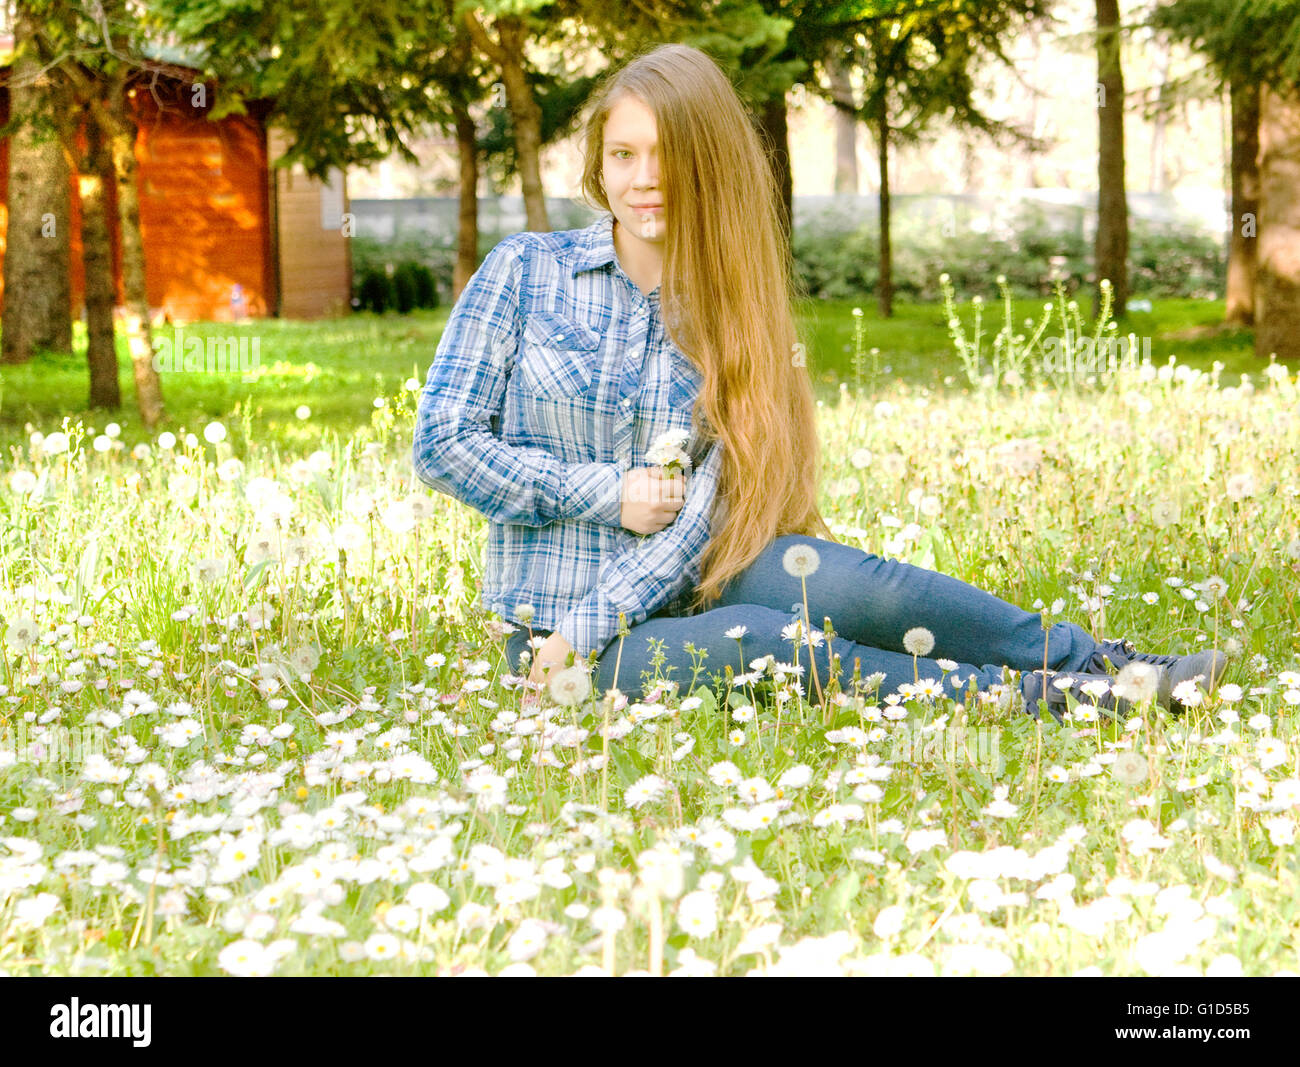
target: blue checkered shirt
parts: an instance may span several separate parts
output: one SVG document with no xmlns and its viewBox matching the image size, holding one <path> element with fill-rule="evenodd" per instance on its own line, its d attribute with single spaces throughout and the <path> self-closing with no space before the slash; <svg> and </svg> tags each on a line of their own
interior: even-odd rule
<svg viewBox="0 0 1300 1067">
<path fill-rule="evenodd" d="M 470 279 L 451 313 L 419 398 L 413 446 L 414 469 L 421 481 L 481 512 L 490 520 L 477 603 L 517 625 L 520 605 L 533 606 L 532 628 L 559 632 L 582 658 L 602 652 L 617 635 L 619 611 L 631 627 L 654 615 L 689 615 L 688 600 L 700 575 L 700 560 L 708 540 L 721 460 L 721 441 L 706 439 L 691 413 L 703 377 L 665 334 L 657 289 L 645 296 L 618 264 L 612 237 L 612 214 L 585 228 L 559 232 L 514 234 L 496 245 Z M 685 503 L 667 528 L 649 536 L 638 535 L 620 525 L 624 473 L 647 465 L 646 452 L 659 436 L 674 429 L 689 432 Z"/>
</svg>

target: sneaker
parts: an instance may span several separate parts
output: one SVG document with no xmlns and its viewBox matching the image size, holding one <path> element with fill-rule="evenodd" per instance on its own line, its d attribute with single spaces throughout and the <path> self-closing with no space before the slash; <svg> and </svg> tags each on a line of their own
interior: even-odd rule
<svg viewBox="0 0 1300 1067">
<path fill-rule="evenodd" d="M 1174 714 L 1185 712 L 1188 707 L 1174 695 L 1178 685 L 1192 681 L 1203 691 L 1211 694 L 1225 673 L 1228 661 L 1222 652 L 1211 649 L 1194 655 L 1151 658 L 1174 661 L 1172 666 L 1135 657 L 1128 662 L 1113 681 L 1111 692 L 1105 695 L 1111 702 L 1101 699 L 1097 701 L 1099 707 L 1114 709 L 1117 715 L 1126 713 L 1136 701 L 1153 696 L 1160 707 Z M 1099 676 L 1080 672 L 1057 672 L 1077 679 L 1072 688 L 1080 701 L 1088 699 L 1080 688 L 1083 682 Z M 1144 678 L 1126 678 L 1127 673 L 1140 668 L 1148 675 Z"/>
<path fill-rule="evenodd" d="M 1040 669 L 1023 675 L 1021 685 L 1026 712 L 1036 719 L 1040 718 L 1038 705 L 1041 700 L 1046 700 L 1048 710 L 1058 723 L 1064 723 L 1063 712 L 1070 707 L 1066 689 L 1073 694 L 1075 703 L 1092 706 L 1109 718 L 1115 719 L 1127 713 L 1132 706 L 1130 701 L 1115 694 L 1111 688 L 1113 680 L 1110 676 L 1077 672 L 1048 672 L 1046 679 Z M 1090 694 L 1082 688 L 1090 682 L 1104 683 L 1105 691 L 1097 695 Z"/>
<path fill-rule="evenodd" d="M 1181 683 L 1194 681 L 1199 689 L 1208 695 L 1213 693 L 1224 676 L 1228 662 L 1226 655 L 1216 650 L 1211 649 L 1191 656 L 1180 657 L 1180 663 L 1167 669 L 1169 689 L 1173 694 Z M 1186 706 L 1173 695 L 1167 706 L 1174 714 L 1186 711 Z"/>
<path fill-rule="evenodd" d="M 1084 670 L 1108 671 L 1120 669 L 1130 662 L 1148 663 L 1168 670 L 1171 688 L 1186 680 L 1196 679 L 1207 693 L 1212 693 L 1224 676 L 1228 663 L 1227 655 L 1215 648 L 1189 655 L 1139 653 L 1130 641 L 1101 641 Z"/>
<path fill-rule="evenodd" d="M 1224 676 L 1228 665 L 1228 656 L 1215 648 L 1191 655 L 1178 657 L 1179 662 L 1168 668 L 1172 688 L 1183 682 L 1194 678 L 1207 693 L 1213 693 Z"/>
<path fill-rule="evenodd" d="M 1084 669 L 1088 671 L 1117 671 L 1133 660 L 1167 668 L 1174 666 L 1181 657 L 1171 654 L 1138 653 L 1133 643 L 1125 640 L 1102 640 L 1098 645 Z"/>
</svg>

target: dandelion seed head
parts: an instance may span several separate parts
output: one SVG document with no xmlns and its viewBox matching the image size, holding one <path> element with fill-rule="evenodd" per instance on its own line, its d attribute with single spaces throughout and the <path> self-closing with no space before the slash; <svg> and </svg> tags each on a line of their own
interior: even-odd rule
<svg viewBox="0 0 1300 1067">
<path fill-rule="evenodd" d="M 925 627 L 915 627 L 907 630 L 903 637 L 903 647 L 910 655 L 922 657 L 926 656 L 933 650 L 935 641 L 933 633 Z"/>
<path fill-rule="evenodd" d="M 782 565 L 787 574 L 797 577 L 807 577 L 816 572 L 820 564 L 820 555 L 814 547 L 805 543 L 797 543 L 787 548 L 783 556 Z"/>
<path fill-rule="evenodd" d="M 1116 695 L 1135 703 L 1139 703 L 1153 698 L 1157 695 L 1159 679 L 1159 668 L 1153 664 L 1133 661 L 1124 666 L 1120 671 L 1112 688 Z"/>
<path fill-rule="evenodd" d="M 579 704 L 586 700 L 591 692 L 591 684 L 586 670 L 576 664 L 553 675 L 549 683 L 549 688 L 552 699 L 558 704 L 570 706 Z"/>
<path fill-rule="evenodd" d="M 1147 761 L 1135 752 L 1128 751 L 1119 753 L 1111 767 L 1112 776 L 1126 786 L 1136 787 L 1146 781 L 1149 771 Z"/>
</svg>

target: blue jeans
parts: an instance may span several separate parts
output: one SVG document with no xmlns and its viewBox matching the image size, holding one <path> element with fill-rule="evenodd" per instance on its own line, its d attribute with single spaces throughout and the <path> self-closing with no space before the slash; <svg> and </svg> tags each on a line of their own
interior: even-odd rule
<svg viewBox="0 0 1300 1067">
<path fill-rule="evenodd" d="M 783 569 L 783 554 L 793 544 L 811 545 L 819 556 L 818 569 L 806 578 L 811 629 L 821 630 L 823 617 L 828 615 L 837 635 L 814 649 L 818 677 L 824 689 L 830 677 L 830 655 L 839 655 L 838 681 L 842 692 L 852 695 L 855 659 L 860 679 L 879 671 L 885 677 L 877 693 L 882 696 L 914 681 L 914 656 L 904 651 L 903 635 L 916 626 L 929 630 L 935 639 L 929 657 L 918 657 L 915 667 L 919 677 L 944 681 L 944 693 L 960 699 L 973 677 L 978 691 L 1003 682 L 1003 666 L 1016 670 L 1085 670 L 1098 645 L 1084 629 L 1067 621 L 1056 622 L 1045 633 L 1038 612 L 1028 612 L 956 578 L 799 533 L 777 537 L 745 570 L 731 578 L 715 607 L 693 616 L 656 615 L 631 628 L 622 642 L 621 660 L 618 665 L 617 688 L 639 700 L 650 687 L 655 641 L 661 642 L 663 679 L 679 681 L 681 696 L 691 690 L 694 661 L 683 645 L 688 642 L 707 654 L 695 685 L 709 685 L 728 663 L 736 674 L 748 672 L 751 660 L 771 654 L 778 662 L 796 663 L 793 639 L 782 636 L 782 629 L 803 618 L 803 582 Z M 615 663 L 620 660 L 620 642 L 617 638 L 606 647 L 592 676 L 598 694 L 616 684 Z M 519 655 L 530 635 L 526 628 L 517 629 L 507 640 L 508 665 L 519 672 Z M 814 683 L 809 669 L 808 641 L 803 635 L 798 658 L 804 692 L 815 699 Z M 946 679 L 937 657 L 957 662 Z M 740 642 L 724 634 L 733 627 L 747 628 Z M 533 630 L 534 637 L 550 631 Z"/>
</svg>

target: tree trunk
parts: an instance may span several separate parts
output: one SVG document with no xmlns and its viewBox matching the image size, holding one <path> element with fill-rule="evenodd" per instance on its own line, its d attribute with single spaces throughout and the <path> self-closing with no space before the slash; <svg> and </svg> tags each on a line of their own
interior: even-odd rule
<svg viewBox="0 0 1300 1067">
<path fill-rule="evenodd" d="M 97 109 L 105 125 L 104 131 L 110 148 L 115 177 L 119 216 L 126 328 L 139 410 L 144 424 L 152 430 L 165 415 L 159 377 L 152 364 L 153 353 L 150 314 L 147 296 L 144 252 L 139 213 L 139 200 L 135 149 L 137 130 L 126 89 L 126 77 L 124 72 L 109 80 L 109 108 Z"/>
<path fill-rule="evenodd" d="M 1256 299 L 1256 355 L 1265 360 L 1274 352 L 1280 360 L 1300 361 L 1300 195 L 1300 92 L 1288 86 L 1286 92 L 1264 85 L 1260 92 L 1259 229 Z"/>
<path fill-rule="evenodd" d="M 1029 112 L 1027 125 L 1035 138 L 1043 137 L 1049 118 L 1040 108 L 1038 93 L 1029 93 Z M 1041 152 L 1031 149 L 1024 153 L 1025 174 L 1024 183 L 1027 187 L 1036 188 L 1040 186 L 1039 171 Z M 1033 47 L 1030 69 L 1026 73 L 1032 84 L 1039 84 L 1042 48 L 1040 35 L 1036 32 L 1028 34 Z M 966 180 L 966 191 L 973 191 L 972 173 Z"/>
<path fill-rule="evenodd" d="M 790 240 L 792 229 L 792 176 L 788 142 L 788 121 L 786 100 L 784 94 L 770 98 L 763 104 L 760 117 L 760 125 L 764 135 L 777 191 L 778 213 L 786 243 Z"/>
<path fill-rule="evenodd" d="M 459 166 L 458 247 L 453 280 L 453 303 L 457 300 L 477 266 L 478 227 L 477 222 L 477 186 L 478 182 L 477 137 L 474 123 L 464 100 L 459 94 L 453 93 L 452 106 L 455 118 Z"/>
<path fill-rule="evenodd" d="M 1253 325 L 1255 320 L 1255 302 L 1257 234 L 1259 210 L 1259 178 L 1260 90 L 1256 83 L 1236 81 L 1230 87 L 1232 126 L 1231 157 L 1231 221 L 1227 275 L 1225 322 L 1246 326 Z"/>
<path fill-rule="evenodd" d="M 1117 318 L 1125 313 L 1128 294 L 1128 277 L 1127 264 L 1129 236 L 1125 181 L 1124 123 L 1124 88 L 1120 58 L 1119 8 L 1117 0 L 1096 0 L 1098 79 L 1104 93 L 1098 109 L 1099 150 L 1098 169 L 1099 184 L 1097 229 L 1095 246 L 1096 306 L 1100 308 L 1100 281 L 1109 278 L 1113 293 L 1113 313 Z"/>
<path fill-rule="evenodd" d="M 35 16 L 25 3 L 19 3 L 14 17 L 16 51 L 11 70 L 10 91 L 11 119 L 21 122 L 9 142 L 8 218 L 4 262 L 4 301 L 0 363 L 26 363 L 37 348 L 68 352 L 72 350 L 70 277 L 69 268 L 70 174 L 60 122 L 67 122 L 68 109 L 59 82 L 39 72 L 43 63 L 37 51 Z"/>
<path fill-rule="evenodd" d="M 890 130 L 887 115 L 882 107 L 877 117 L 877 134 L 879 162 L 879 267 L 878 300 L 881 316 L 885 318 L 892 317 L 893 292 L 892 272 L 891 217 L 890 187 L 888 171 Z"/>
<path fill-rule="evenodd" d="M 834 45 L 828 48 L 824 61 L 828 75 L 833 100 L 845 106 L 835 108 L 834 121 L 836 136 L 836 146 L 834 192 L 854 195 L 858 193 L 859 181 L 857 159 L 857 109 L 850 74 L 850 67 L 841 54 L 840 47 Z"/>
<path fill-rule="evenodd" d="M 1157 50 L 1156 72 L 1158 77 L 1157 108 L 1152 120 L 1152 137 L 1150 151 L 1150 171 L 1147 192 L 1165 192 L 1169 187 L 1168 169 L 1166 163 L 1166 136 L 1168 124 L 1167 104 L 1169 96 L 1168 79 L 1171 57 L 1170 49 L 1167 43 L 1158 41 L 1154 46 Z"/>
<path fill-rule="evenodd" d="M 88 338 L 87 357 L 89 372 L 89 408 L 120 409 L 121 401 L 113 315 L 115 300 L 114 270 L 106 201 L 106 183 L 112 180 L 112 161 L 99 126 L 88 110 L 86 126 L 86 150 L 79 162 L 83 260 L 85 280 L 85 300 Z"/>
<path fill-rule="evenodd" d="M 550 228 L 545 204 L 544 191 L 540 176 L 541 110 L 534 97 L 523 67 L 523 48 L 527 31 L 521 19 L 517 17 L 497 16 L 495 23 L 500 41 L 493 41 L 472 11 L 464 14 L 464 23 L 474 44 L 498 66 L 501 71 L 512 122 L 517 165 L 521 180 L 528 230 L 536 232 L 549 232 Z"/>
</svg>

